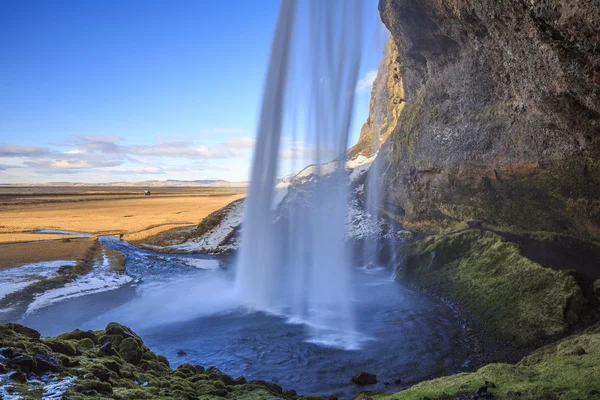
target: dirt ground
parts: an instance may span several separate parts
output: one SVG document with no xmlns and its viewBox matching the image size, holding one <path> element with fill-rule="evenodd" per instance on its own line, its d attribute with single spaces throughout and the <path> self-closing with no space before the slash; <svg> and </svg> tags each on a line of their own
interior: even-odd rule
<svg viewBox="0 0 600 400">
<path fill-rule="evenodd" d="M 98 245 L 94 238 L 73 238 L 66 242 L 58 240 L 28 243 L 0 243 L 0 269 L 26 264 L 45 261 L 62 260 L 84 260 L 86 256 L 93 247 Z"/>
<path fill-rule="evenodd" d="M 245 195 L 245 188 L 163 188 L 153 190 L 151 196 L 146 196 L 138 188 L 116 190 L 115 188 L 82 190 L 76 194 L 72 188 L 66 188 L 62 191 L 52 188 L 40 188 L 35 193 L 17 189 L 8 194 L 4 188 L 0 192 L 0 242 L 8 242 L 34 240 L 35 236 L 48 240 L 49 236 L 36 235 L 32 238 L 27 232 L 36 229 L 64 230 L 96 234 L 118 234 L 129 235 L 136 240 L 176 227 L 195 225 L 208 214 Z"/>
<path fill-rule="evenodd" d="M 0 268 L 40 261 L 80 259 L 94 242 L 94 238 L 79 238 L 58 234 L 37 234 L 29 232 L 36 229 L 62 230 L 89 233 L 93 235 L 110 234 L 119 235 L 125 240 L 140 240 L 170 229 L 196 225 L 207 215 L 233 201 L 245 196 L 245 188 L 153 188 L 147 197 L 140 188 L 108 188 L 0 187 Z M 64 242 L 69 237 L 71 242 Z"/>
</svg>

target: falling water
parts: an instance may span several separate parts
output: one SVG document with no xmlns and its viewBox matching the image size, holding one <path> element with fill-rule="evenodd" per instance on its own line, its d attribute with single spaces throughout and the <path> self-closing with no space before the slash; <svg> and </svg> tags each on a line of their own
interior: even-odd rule
<svg viewBox="0 0 600 400">
<path fill-rule="evenodd" d="M 334 1 L 306 1 L 284 0 L 281 4 L 264 93 L 242 233 L 236 288 L 243 302 L 253 309 L 279 313 L 306 324 L 310 340 L 325 345 L 349 348 L 356 346 L 350 283 L 350 264 L 344 241 L 348 194 L 348 182 L 344 167 L 361 52 L 362 0 Z M 291 158 L 305 165 L 314 164 L 305 171 L 307 183 L 299 178 L 290 189 L 284 206 L 274 212 L 272 205 L 277 173 L 289 167 L 283 160 Z"/>
</svg>

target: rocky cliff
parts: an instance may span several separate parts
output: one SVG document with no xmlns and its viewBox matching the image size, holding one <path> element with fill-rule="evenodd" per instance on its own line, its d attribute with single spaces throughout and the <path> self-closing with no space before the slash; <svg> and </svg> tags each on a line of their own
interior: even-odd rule
<svg viewBox="0 0 600 400">
<path fill-rule="evenodd" d="M 409 229 L 426 233 L 437 233 L 459 229 L 472 220 L 514 231 L 547 231 L 595 240 L 600 239 L 600 5 L 597 1 L 534 0 L 380 0 L 379 7 L 383 22 L 390 30 L 399 62 L 406 105 L 396 125 L 391 121 L 391 166 L 386 173 L 386 187 L 393 202 L 390 209 Z M 372 129 L 371 118 L 364 129 Z"/>
<path fill-rule="evenodd" d="M 385 47 L 384 53 L 377 72 L 377 76 L 373 83 L 368 118 L 362 127 L 358 142 L 349 150 L 348 158 L 352 159 L 359 155 L 369 157 L 375 153 L 388 138 L 395 128 L 401 112 L 405 105 L 402 78 L 400 74 L 400 65 L 396 43 L 391 37 Z"/>
</svg>

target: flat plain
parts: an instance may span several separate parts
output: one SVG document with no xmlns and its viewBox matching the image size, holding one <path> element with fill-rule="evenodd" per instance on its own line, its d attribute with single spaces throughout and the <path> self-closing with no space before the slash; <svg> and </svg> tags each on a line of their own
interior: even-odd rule
<svg viewBox="0 0 600 400">
<path fill-rule="evenodd" d="M 54 233 L 44 234 L 31 232 L 37 229 L 83 232 L 91 234 L 92 238 L 99 235 L 119 235 L 125 240 L 140 240 L 170 229 L 196 225 L 210 213 L 245 195 L 245 187 L 160 187 L 150 188 L 151 194 L 146 196 L 142 187 L 94 187 L 1 186 L 0 191 L 0 263 L 6 266 L 12 264 L 22 257 L 24 251 L 38 256 L 27 257 L 29 262 L 42 261 L 56 258 L 52 251 L 42 251 L 53 247 L 47 243 L 69 243 L 63 241 L 74 236 Z M 69 246 L 74 250 L 73 258 L 79 258 L 82 250 L 78 245 L 68 246 L 62 245 L 61 258 L 69 259 Z"/>
</svg>

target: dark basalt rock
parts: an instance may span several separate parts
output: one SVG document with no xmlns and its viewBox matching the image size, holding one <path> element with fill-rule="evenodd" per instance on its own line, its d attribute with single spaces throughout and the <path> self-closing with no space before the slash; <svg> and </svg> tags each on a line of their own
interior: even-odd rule
<svg viewBox="0 0 600 400">
<path fill-rule="evenodd" d="M 362 373 L 356 375 L 352 377 L 352 382 L 360 386 L 375 384 L 377 383 L 377 379 L 375 374 L 370 373 L 366 372 L 360 372 Z"/>
<path fill-rule="evenodd" d="M 38 353 L 33 357 L 34 361 L 34 365 L 33 372 L 34 372 L 40 375 L 49 372 L 57 372 L 61 371 L 62 367 L 61 363 L 57 357 L 51 354 Z"/>
<path fill-rule="evenodd" d="M 27 377 L 24 373 L 20 371 L 17 371 L 8 376 L 10 379 L 16 382 L 23 384 L 27 382 Z"/>
<path fill-rule="evenodd" d="M 11 359 L 8 364 L 8 367 L 12 369 L 18 369 L 24 372 L 29 372 L 33 370 L 35 366 L 35 362 L 34 358 L 26 355 L 17 355 Z"/>
</svg>

